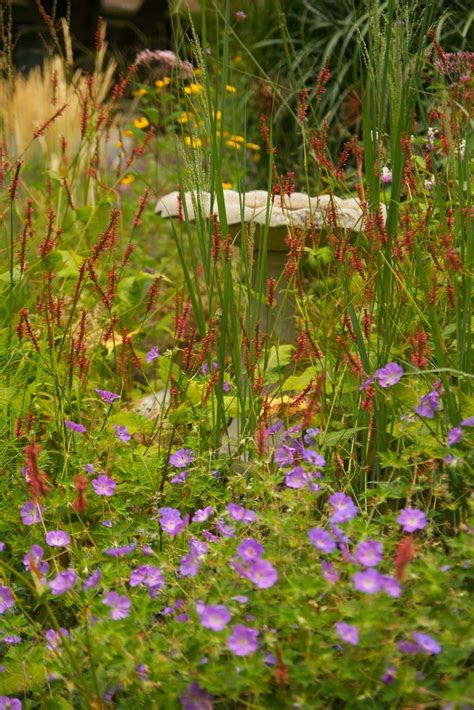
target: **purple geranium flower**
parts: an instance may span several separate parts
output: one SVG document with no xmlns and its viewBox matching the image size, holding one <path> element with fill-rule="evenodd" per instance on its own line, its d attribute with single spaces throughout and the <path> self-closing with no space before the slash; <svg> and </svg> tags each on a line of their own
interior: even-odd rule
<svg viewBox="0 0 474 710">
<path fill-rule="evenodd" d="M 332 585 L 336 584 L 340 577 L 339 573 L 334 566 L 334 564 L 330 562 L 323 562 L 321 565 L 322 575 L 326 581 Z"/>
<path fill-rule="evenodd" d="M 358 562 L 366 567 L 374 567 L 381 561 L 383 554 L 382 550 L 383 550 L 382 544 L 378 541 L 372 539 L 368 539 L 360 543 L 357 548 L 355 553 L 355 557 Z"/>
<path fill-rule="evenodd" d="M 387 388 L 392 386 L 398 383 L 401 378 L 403 374 L 403 368 L 398 364 L 394 362 L 389 362 L 386 366 L 375 371 L 375 376 L 377 377 L 379 384 L 382 388 Z"/>
<path fill-rule="evenodd" d="M 227 510 L 229 515 L 232 519 L 239 522 L 246 522 L 248 523 L 256 521 L 256 516 L 254 512 L 239 505 L 233 503 L 227 504 Z"/>
<path fill-rule="evenodd" d="M 277 419 L 273 425 L 269 427 L 266 431 L 266 435 L 270 436 L 276 433 L 283 427 L 283 423 L 281 420 Z"/>
<path fill-rule="evenodd" d="M 247 16 L 245 12 L 240 10 L 235 12 L 235 17 L 237 21 L 242 22 L 246 20 Z"/>
<path fill-rule="evenodd" d="M 381 679 L 384 684 L 390 684 L 395 680 L 396 674 L 396 667 L 392 665 L 392 666 L 387 667 Z"/>
<path fill-rule="evenodd" d="M 349 544 L 350 541 L 349 538 L 343 531 L 339 526 L 333 523 L 332 525 L 331 523 L 331 529 L 334 536 L 338 541 L 344 544 Z"/>
<path fill-rule="evenodd" d="M 189 542 L 189 548 L 190 554 L 197 558 L 203 558 L 208 550 L 208 544 L 195 538 L 191 538 Z"/>
<path fill-rule="evenodd" d="M 450 429 L 447 436 L 447 443 L 449 447 L 455 445 L 461 441 L 463 434 L 463 430 L 461 426 L 457 426 Z"/>
<path fill-rule="evenodd" d="M 320 433 L 320 429 L 318 428 L 307 428 L 303 438 L 305 444 L 308 446 L 316 443 L 316 439 L 319 435 Z"/>
<path fill-rule="evenodd" d="M 197 608 L 201 623 L 204 627 L 215 631 L 219 631 L 225 628 L 225 627 L 229 622 L 232 615 L 224 605 L 202 605 Z"/>
<path fill-rule="evenodd" d="M 92 480 L 92 485 L 96 494 L 98 495 L 111 497 L 115 493 L 116 483 L 114 479 L 110 478 L 104 474 L 100 474 L 97 479 Z"/>
<path fill-rule="evenodd" d="M 359 631 L 356 627 L 345 622 L 341 621 L 336 623 L 336 632 L 340 639 L 347 643 L 351 645 L 357 645 L 359 641 Z"/>
<path fill-rule="evenodd" d="M 203 509 L 198 509 L 195 513 L 192 518 L 192 522 L 204 522 L 213 514 L 213 510 L 212 506 L 207 506 Z"/>
<path fill-rule="evenodd" d="M 46 646 L 48 650 L 53 651 L 63 642 L 63 638 L 69 636 L 70 634 L 68 630 L 60 626 L 60 633 L 54 629 L 50 629 L 46 630 L 44 635 L 46 642 Z"/>
<path fill-rule="evenodd" d="M 471 416 L 461 421 L 461 426 L 464 427 L 474 427 L 474 416 Z"/>
<path fill-rule="evenodd" d="M 0 586 L 0 614 L 3 614 L 5 611 L 13 606 L 15 602 L 11 591 L 8 587 L 4 586 Z"/>
<path fill-rule="evenodd" d="M 125 556 L 135 550 L 136 546 L 136 542 L 133 542 L 128 545 L 116 547 L 109 548 L 105 550 L 105 554 L 111 557 L 118 558 Z"/>
<path fill-rule="evenodd" d="M 65 547 L 71 544 L 71 539 L 68 533 L 62 530 L 57 530 L 55 531 L 48 531 L 46 534 L 46 542 L 49 546 L 54 547 Z"/>
<path fill-rule="evenodd" d="M 231 537 L 229 538 L 235 537 L 234 533 L 234 529 L 232 526 L 228 525 L 221 520 L 216 521 L 216 529 L 219 533 L 221 535 L 225 537 Z M 203 535 L 205 535 L 207 539 L 211 540 L 212 539 L 208 536 L 212 533 L 204 534 L 208 531 L 203 531 Z"/>
<path fill-rule="evenodd" d="M 28 500 L 22 507 L 20 513 L 22 520 L 23 524 L 28 525 L 32 525 L 41 522 L 41 515 L 44 511 L 44 507 L 40 504 L 32 500 Z"/>
<path fill-rule="evenodd" d="M 382 575 L 382 579 L 381 579 L 383 591 L 389 596 L 393 598 L 397 598 L 401 596 L 401 586 L 397 579 L 389 575 Z"/>
<path fill-rule="evenodd" d="M 99 395 L 105 402 L 110 404 L 114 402 L 116 400 L 120 398 L 120 395 L 106 390 L 102 390 L 97 388 L 95 390 Z"/>
<path fill-rule="evenodd" d="M 302 488 L 309 482 L 310 478 L 309 474 L 305 472 L 302 466 L 297 466 L 287 474 L 285 478 L 285 483 L 288 488 L 298 489 Z"/>
<path fill-rule="evenodd" d="M 378 592 L 382 589 L 383 577 L 374 569 L 370 568 L 360 572 L 355 573 L 352 577 L 354 588 L 359 591 L 369 594 L 373 594 Z"/>
<path fill-rule="evenodd" d="M 21 644 L 22 640 L 21 636 L 13 634 L 8 634 L 3 637 L 3 642 L 7 645 L 16 645 Z"/>
<path fill-rule="evenodd" d="M 172 536 L 176 535 L 182 531 L 186 527 L 188 520 L 188 516 L 182 518 L 179 510 L 169 507 L 164 507 L 159 510 L 158 518 L 163 531 Z"/>
<path fill-rule="evenodd" d="M 246 626 L 241 624 L 238 624 L 233 627 L 232 632 L 227 639 L 227 647 L 235 656 L 246 656 L 255 652 L 258 647 L 258 630 Z"/>
<path fill-rule="evenodd" d="M 303 448 L 301 452 L 301 455 L 304 460 L 313 465 L 317 468 L 322 468 L 326 465 L 326 461 L 320 454 L 315 451 L 311 449 Z"/>
<path fill-rule="evenodd" d="M 322 552 L 328 553 L 332 553 L 337 547 L 336 543 L 332 537 L 327 531 L 322 528 L 313 528 L 308 531 L 308 536 L 311 542 L 316 549 Z"/>
<path fill-rule="evenodd" d="M 264 550 L 262 545 L 254 539 L 250 538 L 246 538 L 241 542 L 237 548 L 237 552 L 243 561 L 248 562 L 252 562 L 259 559 L 262 555 Z"/>
<path fill-rule="evenodd" d="M 336 493 L 330 496 L 329 503 L 333 509 L 333 513 L 330 519 L 332 523 L 341 523 L 349 521 L 358 514 L 358 509 L 351 497 L 344 494 L 341 491 L 340 493 Z"/>
<path fill-rule="evenodd" d="M 198 557 L 193 556 L 190 552 L 182 557 L 180 561 L 179 574 L 183 577 L 194 577 L 197 575 L 202 564 L 202 560 Z"/>
<path fill-rule="evenodd" d="M 27 570 L 31 570 L 32 564 L 38 570 L 40 574 L 47 574 L 49 570 L 49 563 L 46 561 L 41 561 L 44 554 L 44 549 L 39 545 L 33 544 L 30 549 L 28 553 L 24 556 L 23 561 L 24 565 Z"/>
<path fill-rule="evenodd" d="M 194 452 L 190 449 L 180 449 L 171 454 L 169 460 L 170 464 L 177 468 L 184 468 L 195 460 L 195 456 Z"/>
<path fill-rule="evenodd" d="M 132 588 L 141 585 L 147 586 L 146 587 L 151 590 L 156 591 L 162 588 L 165 583 L 162 573 L 155 565 L 145 565 L 140 566 L 132 571 L 130 575 L 129 583 Z"/>
<path fill-rule="evenodd" d="M 77 574 L 73 569 L 69 568 L 69 569 L 58 573 L 56 577 L 50 582 L 50 587 L 53 595 L 58 596 L 68 591 L 74 587 L 77 581 Z"/>
<path fill-rule="evenodd" d="M 149 680 L 148 679 L 149 675 L 149 673 L 148 669 L 146 665 L 142 663 L 138 663 L 136 667 L 136 672 L 139 678 L 143 681 Z"/>
<path fill-rule="evenodd" d="M 427 524 L 426 514 L 422 511 L 414 508 L 406 508 L 401 510 L 399 515 L 397 521 L 402 527 L 405 532 L 411 533 L 425 528 Z"/>
<path fill-rule="evenodd" d="M 15 697 L 5 696 L 0 696 L 0 710 L 22 710 L 22 703 L 19 699 Z"/>
<path fill-rule="evenodd" d="M 183 483 L 186 479 L 188 475 L 188 471 L 184 469 L 170 479 L 170 484 L 174 485 Z"/>
<path fill-rule="evenodd" d="M 129 616 L 131 605 L 131 600 L 125 595 L 120 596 L 116 591 L 111 591 L 103 598 L 102 603 L 111 608 L 110 617 L 114 620 L 120 620 Z"/>
<path fill-rule="evenodd" d="M 83 590 L 86 591 L 90 589 L 96 588 L 100 584 L 102 577 L 102 573 L 100 569 L 101 568 L 97 568 L 84 582 L 82 586 Z"/>
<path fill-rule="evenodd" d="M 86 427 L 83 425 L 70 420 L 65 419 L 67 420 L 64 420 L 64 425 L 69 429 L 78 433 L 86 433 L 87 431 Z"/>
<path fill-rule="evenodd" d="M 118 425 L 114 424 L 114 430 L 117 438 L 123 443 L 127 443 L 131 439 L 131 435 L 127 429 L 125 425 Z"/>
<path fill-rule="evenodd" d="M 432 391 L 425 395 L 420 398 L 418 405 L 415 410 L 418 415 L 429 419 L 433 419 L 436 411 L 440 409 L 440 401 L 439 394 L 436 390 L 432 390 Z"/>
<path fill-rule="evenodd" d="M 213 706 L 212 697 L 205 689 L 201 688 L 197 682 L 192 682 L 188 687 L 185 693 L 180 698 L 182 710 L 212 710 Z"/>
<path fill-rule="evenodd" d="M 442 649 L 440 645 L 430 636 L 426 634 L 419 632 L 414 632 L 413 637 L 415 641 L 420 648 L 422 652 L 431 655 L 436 655 L 440 653 Z"/>
<path fill-rule="evenodd" d="M 271 563 L 263 559 L 259 559 L 249 565 L 246 576 L 251 581 L 260 589 L 268 588 L 274 585 L 278 579 L 278 573 Z"/>
<path fill-rule="evenodd" d="M 415 654 L 420 653 L 420 647 L 415 643 L 411 642 L 407 640 L 399 641 L 397 645 L 400 652 L 410 654 Z"/>
<path fill-rule="evenodd" d="M 284 467 L 292 465 L 294 461 L 295 448 L 291 447 L 284 443 L 277 451 L 274 458 L 275 462 L 281 467 Z"/>
<path fill-rule="evenodd" d="M 149 363 L 153 361 L 158 358 L 160 354 L 160 350 L 157 346 L 153 346 L 146 354 L 146 362 Z"/>
</svg>

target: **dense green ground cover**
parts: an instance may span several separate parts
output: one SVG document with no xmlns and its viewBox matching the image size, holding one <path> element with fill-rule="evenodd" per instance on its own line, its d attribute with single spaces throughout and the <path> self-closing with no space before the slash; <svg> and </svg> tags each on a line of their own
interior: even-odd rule
<svg viewBox="0 0 474 710">
<path fill-rule="evenodd" d="M 21 106 L 18 79 L 3 85 L 0 213 L 2 217 L 1 328 L 0 708 L 265 708 L 469 708 L 474 707 L 472 505 L 474 406 L 472 391 L 472 276 L 474 256 L 471 209 L 472 54 L 444 51 L 443 30 L 452 48 L 463 48 L 464 23 L 456 29 L 427 2 L 412 9 L 393 2 L 369 5 L 354 31 L 359 43 L 352 68 L 360 101 L 355 124 L 342 124 L 333 69 L 324 56 L 314 72 L 272 76 L 264 66 L 252 8 L 219 7 L 197 19 L 176 18 L 176 48 L 183 55 L 146 53 L 106 92 L 106 45 L 99 29 L 96 74 L 84 78 L 71 70 L 66 28 L 54 35 L 60 60 L 45 70 L 41 90 L 48 109 L 41 123 L 7 106 Z M 256 230 L 241 224 L 242 239 L 227 227 L 224 190 L 267 189 L 275 203 L 296 191 L 359 198 L 363 231 L 346 231 L 330 209 L 323 227 L 289 228 L 287 260 L 279 280 L 267 280 L 266 226 L 255 249 Z M 153 214 L 155 199 L 175 189 L 211 192 L 215 201 L 216 219 L 197 218 L 168 221 Z M 295 301 L 295 339 L 281 343 L 275 292 Z M 290 20 L 281 34 L 288 68 L 298 40 Z M 39 95 L 40 78 L 22 87 L 21 97 Z M 255 94 L 264 91 L 267 103 L 255 103 Z"/>
</svg>

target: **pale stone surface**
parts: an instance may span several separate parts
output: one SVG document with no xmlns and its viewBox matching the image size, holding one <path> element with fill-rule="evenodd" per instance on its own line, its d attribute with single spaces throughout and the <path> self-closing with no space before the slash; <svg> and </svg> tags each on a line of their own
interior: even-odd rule
<svg viewBox="0 0 474 710">
<path fill-rule="evenodd" d="M 358 232 L 363 230 L 363 211 L 359 202 L 355 197 L 344 199 L 331 195 L 309 196 L 304 193 L 295 193 L 291 195 L 276 196 L 273 202 L 265 190 L 255 190 L 243 193 L 232 190 L 223 190 L 226 209 L 226 218 L 229 225 L 251 222 L 263 226 L 267 225 L 271 228 L 294 226 L 303 228 L 313 225 L 323 229 L 327 223 L 327 212 L 331 205 L 337 216 L 338 224 L 342 228 Z M 211 193 L 204 191 L 190 191 L 183 194 L 181 210 L 184 216 L 190 221 L 196 220 L 196 214 L 206 218 L 219 212 L 217 201 L 214 194 L 211 205 Z M 178 217 L 180 213 L 179 193 L 175 191 L 159 199 L 154 211 L 164 217 Z M 386 218 L 386 205 L 381 205 L 384 222 Z"/>
</svg>

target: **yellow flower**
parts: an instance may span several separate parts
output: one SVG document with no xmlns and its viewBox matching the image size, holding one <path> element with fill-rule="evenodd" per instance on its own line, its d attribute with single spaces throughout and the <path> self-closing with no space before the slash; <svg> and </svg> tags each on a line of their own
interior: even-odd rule
<svg viewBox="0 0 474 710">
<path fill-rule="evenodd" d="M 194 73 L 195 76 L 201 76 L 203 73 L 203 69 L 201 68 L 196 68 L 193 73 Z"/>
<path fill-rule="evenodd" d="M 147 127 L 150 125 L 148 120 L 146 117 L 142 116 L 139 118 L 134 119 L 133 123 L 134 127 L 138 129 L 142 129 Z"/>
<path fill-rule="evenodd" d="M 236 93 L 237 90 L 235 86 L 227 84 L 225 88 L 226 92 L 230 94 Z"/>
<path fill-rule="evenodd" d="M 120 181 L 120 184 L 124 185 L 128 185 L 132 183 L 135 179 L 134 175 L 128 174 Z"/>
<path fill-rule="evenodd" d="M 217 110 L 214 115 L 217 121 L 220 121 L 222 116 L 222 114 L 220 110 Z"/>
<path fill-rule="evenodd" d="M 240 150 L 241 146 L 239 143 L 234 140 L 227 140 L 226 143 L 229 147 L 239 150 Z"/>
<path fill-rule="evenodd" d="M 122 142 L 120 141 L 116 141 L 115 144 L 115 148 L 121 148 L 122 146 Z"/>
<path fill-rule="evenodd" d="M 128 137 L 132 137 L 134 135 L 132 130 L 128 129 L 127 128 L 124 132 L 124 136 Z"/>
<path fill-rule="evenodd" d="M 260 150 L 260 146 L 256 144 L 249 142 L 247 142 L 246 146 L 251 150 L 258 151 Z"/>
<path fill-rule="evenodd" d="M 195 94 L 199 94 L 203 91 L 203 87 L 202 84 L 192 83 L 187 86 L 186 86 L 184 90 L 187 95 Z"/>
<path fill-rule="evenodd" d="M 184 140 L 186 145 L 190 146 L 192 148 L 198 148 L 202 147 L 202 140 L 199 138 L 193 138 L 190 136 L 185 136 Z"/>
<path fill-rule="evenodd" d="M 233 59 L 233 60 L 235 63 L 239 63 L 242 62 L 242 57 L 240 55 L 236 55 Z"/>
<path fill-rule="evenodd" d="M 148 93 L 146 89 L 142 88 L 139 88 L 139 89 L 132 91 L 132 95 L 139 98 L 146 95 Z"/>
<path fill-rule="evenodd" d="M 179 123 L 183 124 L 189 122 L 187 121 L 191 121 L 194 115 L 192 112 L 183 112 L 179 118 L 177 119 Z"/>
<path fill-rule="evenodd" d="M 162 81 L 165 86 L 169 85 L 171 82 L 171 81 L 170 77 L 166 76 L 165 76 Z"/>
<path fill-rule="evenodd" d="M 228 190 L 232 189 L 232 183 L 230 182 L 222 182 L 222 187 L 224 190 Z"/>
<path fill-rule="evenodd" d="M 245 138 L 243 136 L 239 135 L 235 135 L 231 136 L 232 140 L 237 141 L 235 142 L 241 143 L 245 142 Z"/>
</svg>

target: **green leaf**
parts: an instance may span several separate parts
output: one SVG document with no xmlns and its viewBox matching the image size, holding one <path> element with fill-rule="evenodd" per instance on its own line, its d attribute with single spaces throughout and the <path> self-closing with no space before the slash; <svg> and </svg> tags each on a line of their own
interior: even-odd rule
<svg viewBox="0 0 474 710">
<path fill-rule="evenodd" d="M 291 360 L 291 357 L 294 350 L 294 346 L 290 344 L 284 344 L 286 345 L 274 346 L 271 347 L 265 374 L 265 383 L 268 384 L 278 381 L 283 373 L 284 368 L 288 365 Z"/>
<path fill-rule="evenodd" d="M 340 443 L 349 439 L 354 436 L 359 432 L 368 429 L 365 427 L 357 427 L 336 431 L 337 432 L 332 432 L 326 435 L 323 440 L 322 445 L 326 447 L 331 447 L 335 446 Z"/>
<path fill-rule="evenodd" d="M 304 370 L 304 372 L 299 375 L 292 375 L 285 380 L 281 387 L 281 392 L 294 391 L 301 391 L 305 389 L 312 380 L 316 378 L 321 369 L 320 367 L 310 366 Z"/>
</svg>

